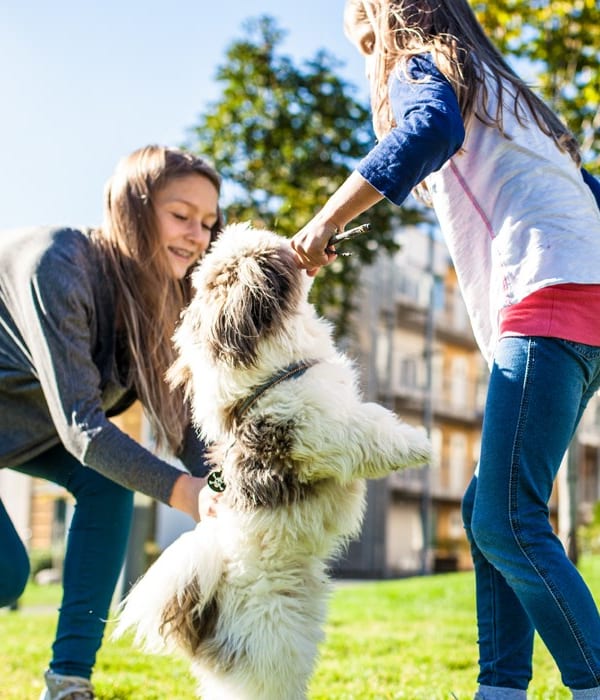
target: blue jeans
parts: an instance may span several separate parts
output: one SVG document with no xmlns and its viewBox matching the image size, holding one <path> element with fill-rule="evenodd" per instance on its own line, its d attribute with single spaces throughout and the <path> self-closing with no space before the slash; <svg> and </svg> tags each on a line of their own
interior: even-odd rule
<svg viewBox="0 0 600 700">
<path fill-rule="evenodd" d="M 18 471 L 54 482 L 66 488 L 77 499 L 68 535 L 63 574 L 63 594 L 50 669 L 57 673 L 90 678 L 98 649 L 101 643 L 112 597 L 125 556 L 133 509 L 133 493 L 80 463 L 61 446 L 57 446 L 18 468 Z M 0 604 L 7 604 L 19 597 L 25 586 L 29 572 L 29 563 L 25 549 L 0 500 Z"/>
<path fill-rule="evenodd" d="M 480 698 L 524 698 L 532 673 L 533 630 L 537 630 L 559 667 L 564 684 L 572 690 L 574 697 L 600 699 L 600 616 L 586 584 L 568 558 L 549 521 L 548 504 L 556 474 L 588 400 L 600 386 L 600 348 L 552 338 L 509 337 L 499 342 L 493 365 L 483 423 L 480 464 L 463 500 L 463 519 L 472 550 L 475 572 L 480 660 Z"/>
</svg>

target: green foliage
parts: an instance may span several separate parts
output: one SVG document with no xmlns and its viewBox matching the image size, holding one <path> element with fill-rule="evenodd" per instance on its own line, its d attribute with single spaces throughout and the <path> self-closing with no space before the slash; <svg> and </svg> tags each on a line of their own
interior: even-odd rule
<svg viewBox="0 0 600 700">
<path fill-rule="evenodd" d="M 592 554 L 596 555 L 600 553 L 600 500 L 594 504 L 590 520 L 589 522 L 579 527 L 577 533 L 577 538 L 580 551 L 584 554 Z"/>
<path fill-rule="evenodd" d="M 225 179 L 230 199 L 227 209 L 228 221 L 250 220 L 286 236 L 292 236 L 306 224 L 374 143 L 369 109 L 355 98 L 356 88 L 342 80 L 337 73 L 340 63 L 324 50 L 298 66 L 279 50 L 284 34 L 272 18 L 262 17 L 246 23 L 246 37 L 231 44 L 215 78 L 222 86 L 222 96 L 200 116 L 187 147 L 211 160 Z M 358 224 L 367 220 L 372 224 L 373 235 L 345 246 L 356 255 L 341 259 L 321 272 L 313 285 L 313 300 L 319 309 L 335 320 L 339 335 L 347 334 L 352 294 L 360 264 L 372 261 L 378 249 L 394 250 L 393 233 L 400 217 L 415 219 L 416 214 L 393 209 L 388 203 L 382 203 L 370 211 Z"/>
<path fill-rule="evenodd" d="M 473 0 L 472 5 L 488 33 L 503 53 L 525 60 L 534 72 L 534 84 L 540 95 L 565 122 L 580 141 L 585 160 L 591 170 L 600 173 L 600 40 L 600 26 L 597 0 L 496 0 L 492 3 Z"/>
<path fill-rule="evenodd" d="M 38 549 L 32 550 L 29 554 L 30 564 L 30 573 L 31 577 L 35 577 L 38 572 L 44 569 L 48 569 L 52 568 L 54 561 L 54 557 L 53 552 L 49 549 Z"/>
</svg>

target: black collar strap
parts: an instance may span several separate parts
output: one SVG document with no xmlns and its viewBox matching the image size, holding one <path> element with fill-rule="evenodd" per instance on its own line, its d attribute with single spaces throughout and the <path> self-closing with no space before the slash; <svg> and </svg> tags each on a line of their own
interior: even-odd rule
<svg viewBox="0 0 600 700">
<path fill-rule="evenodd" d="M 304 360 L 289 365 L 278 372 L 262 384 L 255 388 L 250 396 L 246 398 L 242 404 L 235 410 L 235 417 L 238 422 L 241 421 L 242 417 L 264 392 L 283 381 L 300 376 L 308 369 L 318 363 L 316 360 Z"/>
</svg>

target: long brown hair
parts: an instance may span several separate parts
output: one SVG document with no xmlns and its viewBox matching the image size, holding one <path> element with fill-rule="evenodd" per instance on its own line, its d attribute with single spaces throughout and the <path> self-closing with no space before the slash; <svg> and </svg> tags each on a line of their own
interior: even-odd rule
<svg viewBox="0 0 600 700">
<path fill-rule="evenodd" d="M 578 165 L 581 161 L 579 147 L 575 138 L 549 107 L 517 76 L 485 34 L 467 0 L 347 0 L 345 11 L 346 31 L 362 34 L 362 39 L 373 48 L 373 69 L 370 75 L 374 129 L 380 138 L 395 125 L 388 99 L 388 81 L 393 69 L 405 69 L 409 58 L 415 55 L 431 52 L 438 67 L 455 89 L 465 125 L 474 116 L 486 124 L 495 127 L 508 138 L 503 127 L 503 98 L 508 83 L 514 91 L 512 111 L 519 122 L 523 123 L 529 111 L 542 131 L 553 139 L 560 149 L 569 153 Z M 491 115 L 487 108 L 488 91 L 484 71 L 492 76 L 498 96 L 498 107 Z"/>
<path fill-rule="evenodd" d="M 180 449 L 189 417 L 182 391 L 170 389 L 163 376 L 176 357 L 171 337 L 182 311 L 191 298 L 190 273 L 182 281 L 174 278 L 160 242 L 153 201 L 158 191 L 173 179 L 192 174 L 199 174 L 208 179 L 220 193 L 221 178 L 206 161 L 182 150 L 149 144 L 121 160 L 105 187 L 103 225 L 93 233 L 105 252 L 106 268 L 116 287 L 117 327 L 125 336 L 129 355 L 129 381 L 134 387 L 150 422 L 158 448 L 169 447 L 175 454 Z M 222 226 L 221 211 L 211 233 L 214 239 Z"/>
</svg>

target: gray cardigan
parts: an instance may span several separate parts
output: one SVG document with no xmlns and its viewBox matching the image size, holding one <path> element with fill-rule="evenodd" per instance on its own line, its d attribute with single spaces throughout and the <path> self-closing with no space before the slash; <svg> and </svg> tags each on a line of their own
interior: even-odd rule
<svg viewBox="0 0 600 700">
<path fill-rule="evenodd" d="M 175 481 L 182 472 L 155 456 L 121 431 L 107 417 L 120 413 L 133 403 L 136 394 L 124 382 L 127 360 L 115 328 L 114 286 L 104 272 L 99 250 L 86 231 L 48 227 L 5 231 L 0 234 L 0 467 L 18 466 L 60 442 L 81 462 L 126 487 L 146 494 L 163 502 L 168 502 Z M 202 445 L 190 427 L 181 459 L 192 474 L 200 476 L 207 472 Z"/>
</svg>

